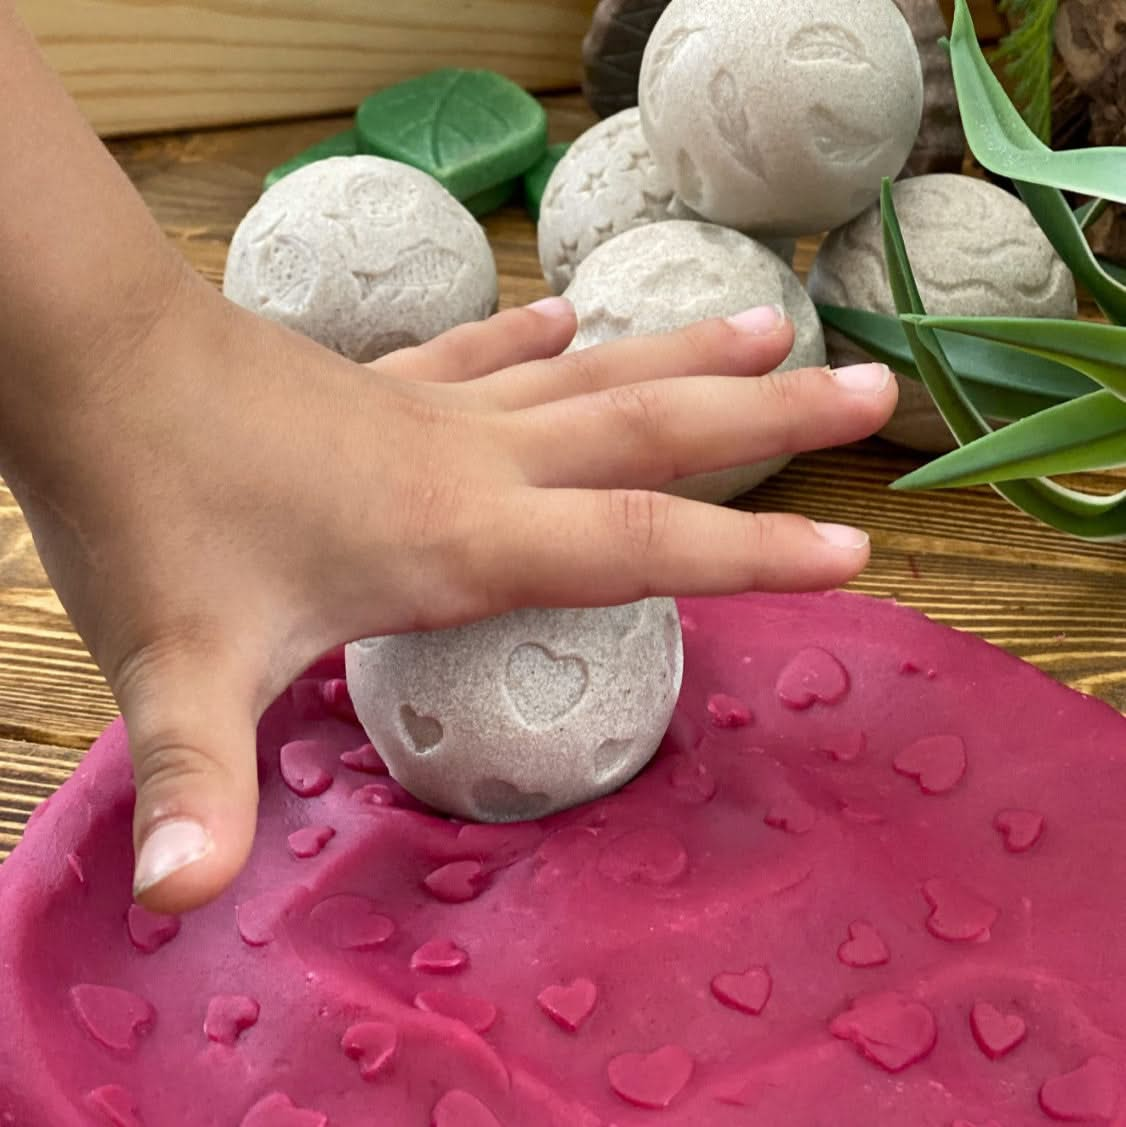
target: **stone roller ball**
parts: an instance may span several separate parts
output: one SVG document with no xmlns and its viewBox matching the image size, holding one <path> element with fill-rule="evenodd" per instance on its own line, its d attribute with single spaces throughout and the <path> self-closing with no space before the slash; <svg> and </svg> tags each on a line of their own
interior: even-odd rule
<svg viewBox="0 0 1126 1127">
<path fill-rule="evenodd" d="M 912 31 L 892 0 L 676 0 L 672 0 L 652 33 L 643 58 L 639 97 L 644 132 L 656 159 L 685 203 L 706 219 L 762 237 L 811 235 L 847 223 L 878 198 L 881 181 L 900 174 L 919 134 L 924 96 L 922 67 Z"/>
<path fill-rule="evenodd" d="M 795 344 L 780 371 L 824 365 L 826 357 L 823 333 L 815 308 L 794 271 L 767 247 L 735 231 L 703 222 L 674 220 L 633 229 L 600 246 L 580 265 L 565 296 L 574 304 L 580 324 L 569 352 L 625 337 L 665 333 L 705 319 L 729 316 L 758 305 L 780 305 L 795 324 Z M 698 500 L 722 503 L 745 492 L 786 466 L 789 457 L 778 457 L 749 465 L 685 478 L 670 485 L 668 492 Z"/>
<path fill-rule="evenodd" d="M 670 181 L 657 167 L 641 130 L 640 111 L 632 107 L 601 121 L 582 134 L 557 164 L 545 188 L 537 230 L 539 256 L 545 278 L 555 293 L 562 293 L 571 281 L 577 266 L 596 248 L 619 233 L 644 224 L 671 219 L 696 218 L 693 212 L 675 195 Z"/>
<path fill-rule="evenodd" d="M 300 332 L 353 361 L 368 362 L 399 349 L 424 343 L 457 325 L 488 317 L 497 307 L 498 283 L 495 262 L 482 227 L 467 210 L 432 177 L 407 165 L 373 156 L 327 158 L 296 171 L 269 188 L 245 216 L 232 239 L 222 292 L 236 303 Z"/>
<path fill-rule="evenodd" d="M 592 251 L 617 235 L 646 224 L 677 219 L 700 218 L 677 197 L 666 174 L 655 164 L 642 130 L 639 109 L 633 107 L 600 122 L 585 132 L 569 149 L 554 170 L 546 186 L 537 231 L 540 261 L 546 279 L 555 293 L 562 293 L 573 279 L 575 269 Z M 793 241 L 782 239 L 769 243 L 772 250 L 792 262 L 794 251 Z"/>
<path fill-rule="evenodd" d="M 349 644 L 345 652 L 348 689 L 361 723 L 395 779 L 419 800 L 450 815 L 486 822 L 529 821 L 591 800 L 623 786 L 649 762 L 663 739 L 679 695 L 683 671 L 682 635 L 677 607 L 671 598 L 655 598 L 611 608 L 521 610 L 462 627 L 428 633 L 371 638 Z"/>
<path fill-rule="evenodd" d="M 956 174 L 935 174 L 902 181 L 894 185 L 893 198 L 924 306 L 932 314 L 955 316 L 994 316 L 1072 318 L 1078 313 L 1075 281 L 1022 201 L 984 180 Z M 895 313 L 884 253 L 879 204 L 828 236 L 821 247 L 809 275 L 808 290 L 815 303 L 851 307 L 889 315 Z M 880 434 L 891 441 L 924 452 L 946 452 L 957 445 L 925 388 L 915 380 L 899 377 L 900 397 L 896 412 Z M 830 329 L 825 336 L 830 360 L 836 366 L 865 361 L 870 357 L 840 334 Z"/>
</svg>

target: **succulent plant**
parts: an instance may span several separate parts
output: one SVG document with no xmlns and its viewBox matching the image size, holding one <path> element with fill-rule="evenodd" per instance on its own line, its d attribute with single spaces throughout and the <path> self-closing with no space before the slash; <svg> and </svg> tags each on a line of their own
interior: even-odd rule
<svg viewBox="0 0 1126 1127">
<path fill-rule="evenodd" d="M 822 319 L 900 373 L 923 382 L 961 447 L 893 483 L 893 489 L 914 490 L 989 484 L 1018 508 L 1059 530 L 1090 540 L 1126 540 L 1126 490 L 1108 498 L 1056 484 L 1053 477 L 1126 466 L 1126 272 L 1095 257 L 1083 232 L 1108 202 L 1126 202 L 1126 146 L 1053 152 L 1034 134 L 1003 90 L 980 49 L 966 0 L 958 0 L 949 44 L 961 116 L 970 149 L 982 167 L 1011 180 L 1053 246 L 1099 306 L 1109 323 L 1069 320 L 928 316 L 920 297 L 894 207 L 890 180 L 884 183 L 881 203 L 887 266 L 899 317 L 821 306 Z M 1089 197 L 1090 202 L 1073 212 L 1063 192 Z M 995 431 L 986 418 L 1009 422 Z"/>
</svg>

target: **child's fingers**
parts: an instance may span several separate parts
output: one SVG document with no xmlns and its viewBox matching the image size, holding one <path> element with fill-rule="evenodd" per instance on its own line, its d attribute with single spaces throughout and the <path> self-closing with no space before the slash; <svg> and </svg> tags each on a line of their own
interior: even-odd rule
<svg viewBox="0 0 1126 1127">
<path fill-rule="evenodd" d="M 524 459 L 532 484 L 550 486 L 656 488 L 683 477 L 858 440 L 876 432 L 889 418 L 896 403 L 896 385 L 883 365 L 866 365 L 834 373 L 822 368 L 779 373 L 752 380 L 723 377 L 700 377 L 630 385 L 538 407 L 522 413 L 519 440 L 527 445 Z"/>
<path fill-rule="evenodd" d="M 482 321 L 461 325 L 420 346 L 404 349 L 374 362 L 369 366 L 394 377 L 417 382 L 458 383 L 474 380 L 509 367 L 556 356 L 565 349 L 573 337 L 577 324 L 573 306 L 563 298 L 549 298 L 529 306 L 507 310 Z"/>
<path fill-rule="evenodd" d="M 517 510 L 504 514 L 501 530 L 488 549 L 500 558 L 491 561 L 492 574 L 500 574 L 503 560 L 507 594 L 514 605 L 581 606 L 622 603 L 654 595 L 705 596 L 736 593 L 749 590 L 792 591 L 831 589 L 850 581 L 866 564 L 870 553 L 867 535 L 857 529 L 834 525 L 817 525 L 803 517 L 787 514 L 752 514 L 691 501 L 661 493 L 626 490 L 605 491 L 529 489 L 516 498 Z"/>
<path fill-rule="evenodd" d="M 624 339 L 499 371 L 478 381 L 475 386 L 493 405 L 513 410 L 644 381 L 656 381 L 681 376 L 711 375 L 756 376 L 770 371 L 783 362 L 793 346 L 793 327 L 775 306 L 753 309 L 735 318 L 705 320 L 672 333 Z"/>
<path fill-rule="evenodd" d="M 240 698 L 233 679 L 223 676 L 213 655 L 197 655 L 197 661 L 179 653 L 175 656 L 139 657 L 114 687 L 127 725 L 137 790 L 134 818 L 135 870 L 134 894 L 140 903 L 156 912 L 177 913 L 200 906 L 220 894 L 243 868 L 253 842 L 257 809 L 256 725 L 247 704 L 250 694 Z"/>
</svg>

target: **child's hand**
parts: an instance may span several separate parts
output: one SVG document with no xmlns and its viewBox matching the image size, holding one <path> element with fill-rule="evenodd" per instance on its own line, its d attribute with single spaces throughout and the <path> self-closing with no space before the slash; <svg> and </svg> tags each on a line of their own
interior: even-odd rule
<svg viewBox="0 0 1126 1127">
<path fill-rule="evenodd" d="M 866 436 L 884 424 L 895 406 L 895 383 L 882 368 L 841 381 L 822 369 L 755 378 L 782 362 L 792 342 L 792 328 L 760 310 L 743 324 L 708 322 L 669 336 L 622 342 L 558 358 L 575 330 L 573 311 L 560 299 L 455 330 L 435 341 L 362 368 L 228 304 L 193 277 L 126 361 L 85 381 L 86 395 L 52 424 L 54 444 L 31 464 L 17 464 L 11 483 L 28 516 L 50 577 L 116 694 L 130 732 L 138 782 L 136 894 L 153 910 L 180 911 L 214 898 L 236 876 L 252 847 L 256 804 L 255 729 L 262 710 L 316 656 L 355 637 L 449 626 L 527 605 L 568 606 L 621 603 L 650 595 L 826 588 L 847 582 L 868 560 L 868 538 L 852 529 L 818 527 L 800 516 L 747 514 L 650 492 L 676 478 Z"/>
</svg>

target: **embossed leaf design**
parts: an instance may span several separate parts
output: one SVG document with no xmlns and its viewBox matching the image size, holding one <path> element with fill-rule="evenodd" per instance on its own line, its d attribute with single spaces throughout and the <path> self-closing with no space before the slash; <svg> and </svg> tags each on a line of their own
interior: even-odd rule
<svg viewBox="0 0 1126 1127">
<path fill-rule="evenodd" d="M 407 163 L 433 176 L 462 201 L 498 184 L 519 177 L 541 157 L 547 148 L 546 113 L 536 99 L 506 77 L 490 71 L 441 69 L 373 94 L 360 105 L 355 118 L 362 151 Z"/>
<path fill-rule="evenodd" d="M 789 60 L 799 63 L 841 63 L 846 65 L 871 67 L 872 65 L 859 38 L 847 29 L 833 24 L 821 22 L 803 27 L 794 34 L 787 45 L 786 53 Z"/>
<path fill-rule="evenodd" d="M 832 162 L 844 164 L 863 164 L 873 158 L 886 144 L 886 139 L 856 126 L 840 116 L 827 106 L 818 103 L 810 112 L 813 143 L 821 154 Z"/>
<path fill-rule="evenodd" d="M 763 178 L 761 153 L 751 138 L 748 119 L 740 97 L 738 87 L 732 74 L 727 69 L 721 69 L 714 76 L 709 85 L 708 91 L 715 124 L 721 139 L 733 157 L 748 171 L 759 179 Z"/>
<path fill-rule="evenodd" d="M 276 310 L 291 314 L 298 314 L 306 308 L 319 277 L 320 271 L 318 256 L 314 249 L 298 237 L 285 233 L 271 235 L 258 243 L 255 271 L 259 303 L 263 307 L 269 306 Z"/>
<path fill-rule="evenodd" d="M 649 61 L 648 92 L 653 109 L 659 114 L 661 109 L 660 99 L 668 70 L 673 66 L 688 42 L 702 31 L 702 26 L 673 28 L 654 48 L 651 61 Z"/>
<path fill-rule="evenodd" d="M 423 301 L 448 295 L 464 268 L 464 261 L 457 253 L 427 240 L 404 251 L 392 265 L 378 271 L 354 271 L 353 276 L 360 287 L 361 299 L 365 302 L 374 298 L 391 304 L 407 293 Z"/>
</svg>

